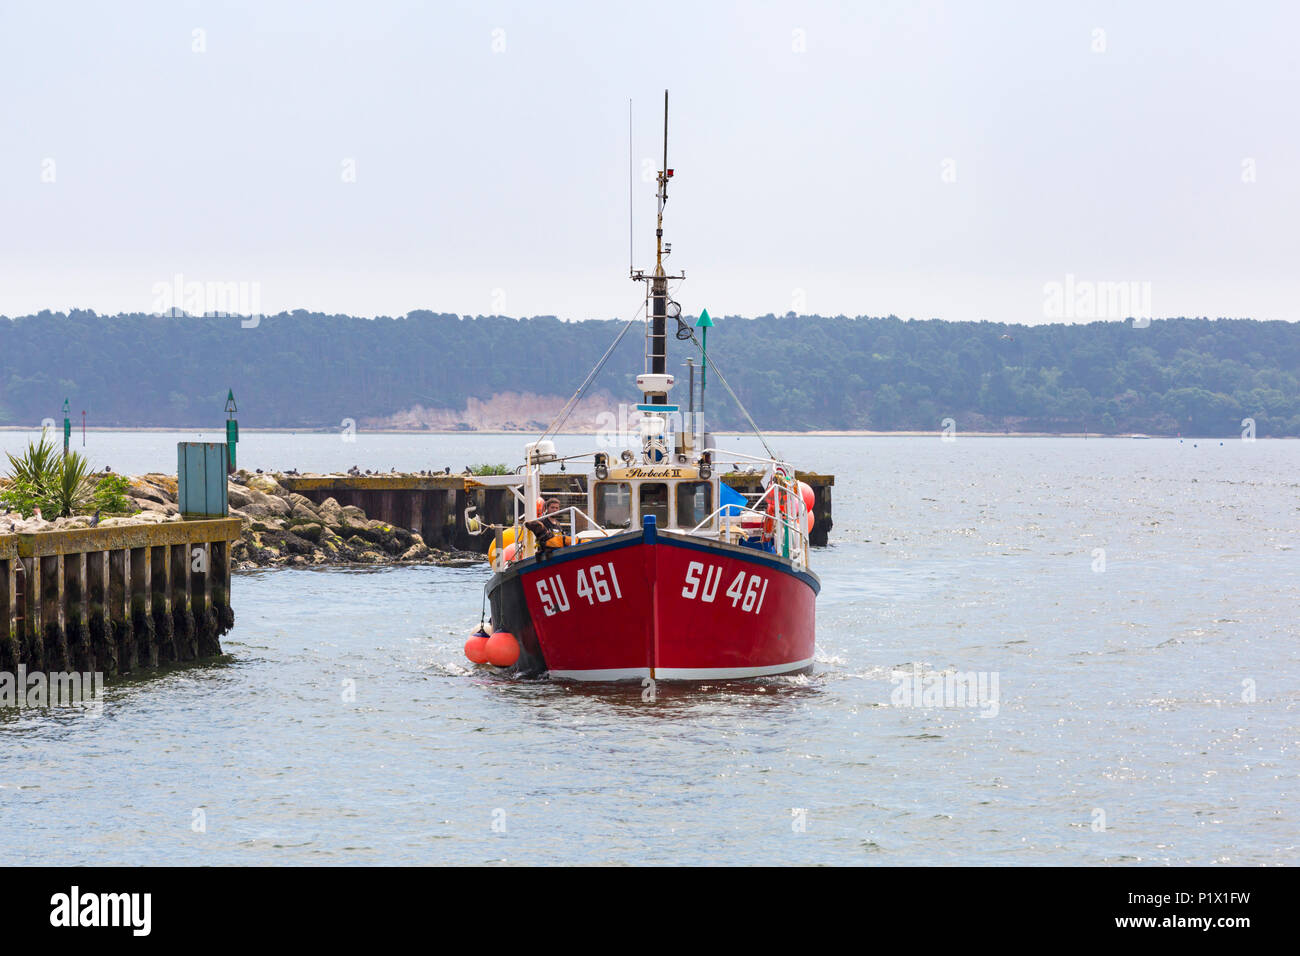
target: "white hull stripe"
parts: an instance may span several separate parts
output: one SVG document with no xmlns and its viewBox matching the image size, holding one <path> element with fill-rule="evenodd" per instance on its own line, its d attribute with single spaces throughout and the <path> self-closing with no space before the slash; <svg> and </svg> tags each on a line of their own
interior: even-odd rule
<svg viewBox="0 0 1300 956">
<path fill-rule="evenodd" d="M 710 680 L 748 678 L 775 675 L 803 670 L 813 664 L 813 658 L 782 664 L 751 667 L 707 668 L 655 668 L 655 678 L 662 680 Z M 553 678 L 580 681 L 614 681 L 650 678 L 650 668 L 628 668 L 623 669 L 567 670 L 551 670 L 548 674 Z"/>
<path fill-rule="evenodd" d="M 712 668 L 655 668 L 655 678 L 667 680 L 705 680 L 769 676 L 797 671 L 807 668 L 813 663 L 813 658 L 782 664 L 754 667 Z"/>
<path fill-rule="evenodd" d="M 648 678 L 650 674 L 649 668 L 627 668 L 622 669 L 564 670 L 549 670 L 549 676 L 553 678 L 581 681 L 610 681 L 627 680 Z"/>
</svg>

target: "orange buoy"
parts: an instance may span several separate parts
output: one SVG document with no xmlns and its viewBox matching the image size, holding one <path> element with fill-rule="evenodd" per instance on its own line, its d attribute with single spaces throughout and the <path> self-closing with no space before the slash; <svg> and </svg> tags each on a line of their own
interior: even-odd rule
<svg viewBox="0 0 1300 956">
<path fill-rule="evenodd" d="M 487 647 L 489 638 L 480 631 L 476 631 L 467 640 L 464 646 L 465 656 L 472 662 L 478 664 L 487 663 L 488 659 Z"/>
<path fill-rule="evenodd" d="M 497 667 L 509 667 L 517 661 L 520 655 L 520 649 L 517 640 L 510 632 L 498 631 L 487 639 L 485 648 L 488 661 Z"/>
<path fill-rule="evenodd" d="M 811 513 L 814 509 L 816 500 L 815 492 L 810 485 L 802 481 L 797 481 L 797 488 L 803 500 L 806 510 Z"/>
<path fill-rule="evenodd" d="M 516 529 L 512 527 L 504 530 L 502 536 L 502 542 L 503 546 L 508 546 L 515 541 L 516 533 Z M 495 563 L 496 547 L 495 539 L 489 546 L 488 555 L 490 563 Z M 509 550 L 503 547 L 507 554 Z M 507 561 L 512 560 L 508 556 Z"/>
</svg>

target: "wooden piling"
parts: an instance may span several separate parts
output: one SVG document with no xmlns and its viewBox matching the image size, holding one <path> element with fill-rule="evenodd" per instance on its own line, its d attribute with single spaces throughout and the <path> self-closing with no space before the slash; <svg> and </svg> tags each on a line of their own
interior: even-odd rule
<svg viewBox="0 0 1300 956">
<path fill-rule="evenodd" d="M 130 579 L 129 602 L 131 623 L 137 658 L 137 666 L 148 667 L 157 667 L 159 662 L 155 638 L 154 624 L 151 614 L 151 571 L 147 546 L 130 549 Z"/>
<path fill-rule="evenodd" d="M 10 538 L 0 538 L 0 671 L 14 672 L 22 658 L 21 636 L 19 632 L 18 603 L 18 567 L 20 563 L 16 539 Z"/>
<path fill-rule="evenodd" d="M 157 658 L 160 663 L 174 662 L 178 659 L 174 638 L 174 620 L 171 605 L 170 575 L 171 571 L 170 546 L 166 545 L 149 546 L 151 620 L 153 624 Z"/>
<path fill-rule="evenodd" d="M 24 608 L 23 647 L 25 658 L 29 662 L 29 670 L 43 670 L 45 666 L 44 644 L 42 634 L 42 612 L 40 596 L 41 561 L 39 557 L 29 556 L 22 559 L 25 585 L 23 595 Z"/>
<path fill-rule="evenodd" d="M 68 648 L 69 669 L 79 672 L 91 672 L 95 670 L 93 649 L 90 636 L 88 606 L 86 589 L 87 569 L 87 554 L 82 551 L 60 556 L 64 566 L 63 580 L 64 584 L 63 609 L 65 634 Z"/>
<path fill-rule="evenodd" d="M 210 585 L 212 607 L 216 628 L 216 638 L 230 630 L 233 625 L 234 619 L 230 596 L 231 574 L 231 565 L 229 555 L 230 548 L 228 541 L 212 541 L 209 545 L 209 557 L 211 565 L 208 577 Z M 218 642 L 216 652 L 220 654 L 220 647 Z"/>
<path fill-rule="evenodd" d="M 115 550 L 109 554 L 109 611 L 110 639 L 115 646 L 115 654 L 120 674 L 135 670 L 135 659 L 129 610 L 129 550 Z"/>
<path fill-rule="evenodd" d="M 194 661 L 198 656 L 197 634 L 191 602 L 191 584 L 189 546 L 187 542 L 169 546 L 170 560 L 171 601 L 174 639 L 178 661 Z"/>
<path fill-rule="evenodd" d="M 191 546 L 191 599 L 196 629 L 197 650 L 200 657 L 216 656 L 221 653 L 219 644 L 220 624 L 213 606 L 212 565 L 210 542 L 194 542 Z"/>
<path fill-rule="evenodd" d="M 109 677 L 118 674 L 117 648 L 112 633 L 112 626 L 109 612 L 110 576 L 110 566 L 109 551 L 86 551 L 88 607 L 88 621 L 91 646 L 95 662 L 100 670 Z"/>
</svg>

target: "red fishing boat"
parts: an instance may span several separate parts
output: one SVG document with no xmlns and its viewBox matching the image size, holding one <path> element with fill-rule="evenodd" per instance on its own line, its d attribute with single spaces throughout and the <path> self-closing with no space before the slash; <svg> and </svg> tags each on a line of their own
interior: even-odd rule
<svg viewBox="0 0 1300 956">
<path fill-rule="evenodd" d="M 467 524 L 495 537 L 488 551 L 493 573 L 485 592 L 492 616 L 465 645 L 469 660 L 520 675 L 582 681 L 719 680 L 802 673 L 812 669 L 815 640 L 815 600 L 821 584 L 809 567 L 812 490 L 762 442 L 768 457 L 720 454 L 703 428 L 703 399 L 709 371 L 736 397 L 707 351 L 708 311 L 700 312 L 701 344 L 670 296 L 668 282 L 685 278 L 665 272 L 664 260 L 672 248 L 663 241 L 663 213 L 673 169 L 667 166 L 667 97 L 665 93 L 664 162 L 657 179 L 656 265 L 652 273 L 631 269 L 631 277 L 646 284 L 645 306 L 619 333 L 619 339 L 639 320 L 646 324 L 645 368 L 635 381 L 643 399 L 617 421 L 631 421 L 636 430 L 618 428 L 622 452 L 600 450 L 561 458 L 550 438 L 564 422 L 564 412 L 541 439 L 526 446 L 523 465 L 512 475 L 471 478 L 466 484 L 507 489 L 514 507 L 511 525 L 479 526 L 470 508 Z M 676 338 L 699 348 L 701 364 L 700 412 L 696 412 L 693 369 L 688 412 L 668 400 L 675 378 L 667 372 L 668 322 L 676 322 Z M 744 496 L 719 478 L 722 466 L 742 466 L 763 473 L 762 492 Z M 544 494 L 546 467 L 559 464 L 565 490 Z M 603 359 L 565 409 L 571 410 L 604 363 Z M 575 466 L 590 462 L 586 475 Z"/>
</svg>

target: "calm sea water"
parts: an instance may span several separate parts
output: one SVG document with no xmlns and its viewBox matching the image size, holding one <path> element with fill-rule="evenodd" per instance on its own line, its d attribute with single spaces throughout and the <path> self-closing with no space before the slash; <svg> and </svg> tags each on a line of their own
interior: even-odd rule
<svg viewBox="0 0 1300 956">
<path fill-rule="evenodd" d="M 798 465 L 836 474 L 833 545 L 819 551 L 818 658 L 814 676 L 671 690 L 646 703 L 639 691 L 493 679 L 465 667 L 460 645 L 478 619 L 486 569 L 284 570 L 239 575 L 233 587 L 237 626 L 224 640 L 229 660 L 112 685 L 100 717 L 70 710 L 0 712 L 0 855 L 10 863 L 248 864 L 385 863 L 1275 864 L 1300 862 L 1296 783 L 1300 770 L 1300 442 L 974 438 L 778 438 L 773 444 Z M 518 458 L 522 436 L 339 436 L 244 433 L 241 464 L 268 468 L 436 468 Z M 998 707 L 911 707 L 896 699 L 896 673 L 957 672 L 997 676 Z M 86 451 L 118 471 L 174 470 L 176 440 L 220 440 L 216 434 L 90 433 Z M 28 433 L 0 432 L 0 449 L 13 449 Z"/>
</svg>

